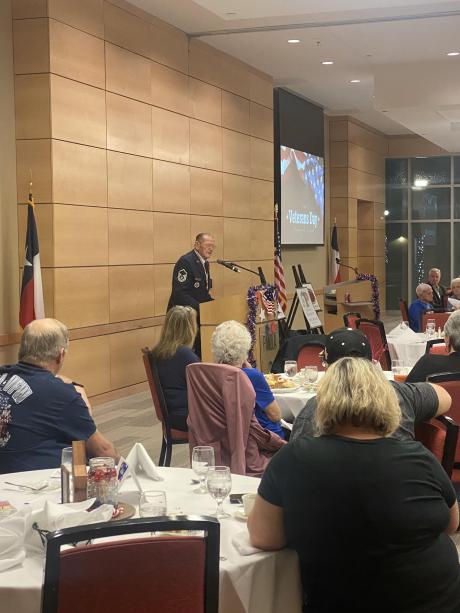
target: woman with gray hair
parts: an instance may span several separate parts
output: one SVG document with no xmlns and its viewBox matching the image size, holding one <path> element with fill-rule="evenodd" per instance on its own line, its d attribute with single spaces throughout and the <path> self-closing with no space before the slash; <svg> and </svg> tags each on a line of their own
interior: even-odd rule
<svg viewBox="0 0 460 613">
<path fill-rule="evenodd" d="M 460 600 L 460 573 L 456 548 L 448 535 L 454 533 L 459 524 L 458 504 L 452 484 L 438 461 L 419 442 L 398 440 L 388 437 L 398 426 L 401 415 L 395 391 L 379 369 L 366 359 L 345 356 L 329 367 L 318 387 L 316 418 L 317 437 L 300 437 L 280 450 L 272 459 L 264 473 L 253 509 L 248 518 L 248 528 L 252 545 L 265 550 L 277 550 L 287 545 L 298 552 L 303 590 L 303 613 L 387 613 L 458 612 Z"/>
<path fill-rule="evenodd" d="M 413 367 L 406 380 L 407 383 L 424 382 L 429 375 L 450 372 L 460 372 L 460 309 L 450 315 L 444 327 L 445 355 L 435 354 L 424 354 Z"/>
<path fill-rule="evenodd" d="M 211 346 L 213 357 L 215 363 L 231 365 L 242 369 L 250 380 L 256 394 L 255 415 L 261 426 L 284 438 L 284 433 L 280 423 L 281 411 L 263 374 L 257 368 L 252 368 L 248 360 L 248 356 L 252 341 L 249 331 L 241 323 L 231 320 L 223 323 L 216 327 L 211 339 Z"/>
</svg>

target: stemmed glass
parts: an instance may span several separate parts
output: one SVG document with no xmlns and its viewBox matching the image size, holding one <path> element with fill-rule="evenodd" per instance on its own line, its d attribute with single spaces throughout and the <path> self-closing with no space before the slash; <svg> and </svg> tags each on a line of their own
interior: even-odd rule
<svg viewBox="0 0 460 613">
<path fill-rule="evenodd" d="M 194 491 L 194 493 L 205 494 L 207 493 L 206 485 L 205 483 L 209 468 L 215 465 L 214 449 L 210 446 L 195 446 L 192 451 L 192 468 L 200 481 L 200 487 Z"/>
<path fill-rule="evenodd" d="M 230 515 L 224 511 L 222 506 L 225 499 L 230 493 L 232 484 L 231 477 L 230 468 L 225 466 L 216 466 L 209 469 L 207 476 L 207 488 L 209 493 L 217 502 L 217 508 L 214 515 L 217 519 L 230 517 Z"/>
</svg>

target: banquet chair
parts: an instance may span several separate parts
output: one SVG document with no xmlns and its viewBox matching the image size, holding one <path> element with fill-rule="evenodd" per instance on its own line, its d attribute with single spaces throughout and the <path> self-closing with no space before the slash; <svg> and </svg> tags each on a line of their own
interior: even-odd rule
<svg viewBox="0 0 460 613">
<path fill-rule="evenodd" d="M 80 526 L 46 533 L 46 554 L 44 580 L 42 592 L 42 613 L 126 613 L 130 611 L 158 611 L 164 613 L 183 611 L 190 613 L 218 613 L 220 528 L 218 520 L 210 517 L 190 516 L 144 518 Z M 200 535 L 165 534 L 177 530 L 198 531 Z M 84 545 L 80 543 L 108 537 L 115 537 L 111 540 Z M 126 535 L 140 535 L 126 539 Z M 165 532 L 164 536 L 158 536 L 159 532 Z M 70 548 L 64 546 L 81 544 Z"/>
<path fill-rule="evenodd" d="M 298 370 L 307 366 L 317 366 L 319 372 L 325 370 L 323 363 L 324 358 L 322 355 L 324 351 L 325 344 L 322 342 L 312 342 L 307 345 L 300 347 L 298 351 L 296 360 Z"/>
<path fill-rule="evenodd" d="M 357 312 L 348 312 L 343 315 L 344 326 L 349 328 L 356 329 L 356 320 L 361 318 L 361 314 Z"/>
<path fill-rule="evenodd" d="M 430 312 L 428 313 L 424 312 L 421 316 L 420 332 L 424 332 L 426 328 L 427 320 L 431 319 L 435 320 L 435 327 L 437 331 L 439 328 L 443 329 L 447 320 L 450 316 L 451 313 L 445 313 L 437 312 L 439 313 Z"/>
<path fill-rule="evenodd" d="M 189 443 L 188 433 L 171 427 L 168 412 L 167 405 L 160 381 L 155 361 L 151 353 L 148 348 L 143 348 L 142 353 L 143 361 L 148 381 L 154 407 L 156 415 L 162 426 L 162 443 L 159 460 L 159 466 L 171 466 L 172 445 Z"/>
<path fill-rule="evenodd" d="M 445 344 L 444 339 L 433 339 L 426 342 L 426 347 L 425 354 L 446 355 L 447 351 Z"/>
<path fill-rule="evenodd" d="M 255 391 L 248 377 L 241 369 L 230 365 L 203 363 L 193 363 L 186 367 L 188 402 L 188 420 L 190 453 L 194 446 L 213 446 L 215 456 L 215 464 L 229 466 L 232 473 L 253 476 L 261 476 L 273 453 L 286 443 L 275 433 L 261 427 L 254 414 L 255 400 Z"/>
<path fill-rule="evenodd" d="M 427 421 L 416 423 L 414 428 L 415 434 L 415 440 L 420 442 L 435 455 L 443 467 L 449 478 L 451 478 L 454 468 L 455 456 L 459 433 L 459 427 L 450 416 L 442 415 Z"/>
<path fill-rule="evenodd" d="M 407 301 L 401 298 L 399 298 L 399 308 L 401 313 L 402 319 L 402 321 L 409 322 L 409 317 Z"/>
<path fill-rule="evenodd" d="M 359 319 L 356 322 L 356 327 L 368 338 L 371 348 L 373 360 L 379 362 L 383 370 L 387 371 L 391 370 L 391 359 L 389 351 L 383 322 L 377 320 Z"/>
</svg>

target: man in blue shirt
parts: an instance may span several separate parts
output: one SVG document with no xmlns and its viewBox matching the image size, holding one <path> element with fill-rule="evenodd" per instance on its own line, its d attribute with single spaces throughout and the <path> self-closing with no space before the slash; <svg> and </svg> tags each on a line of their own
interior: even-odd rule
<svg viewBox="0 0 460 613">
<path fill-rule="evenodd" d="M 64 383 L 57 375 L 62 367 L 68 347 L 68 332 L 63 323 L 53 319 L 41 319 L 31 322 L 24 330 L 19 347 L 19 362 L 13 365 L 0 367 L 0 474 L 15 472 L 59 467 L 63 448 L 71 445 L 73 440 L 85 440 L 88 457 L 101 456 L 118 457 L 114 446 L 99 433 L 83 399 L 72 384 Z"/>
<path fill-rule="evenodd" d="M 409 316 L 409 324 L 411 329 L 416 332 L 420 331 L 421 318 L 423 313 L 434 310 L 432 305 L 433 295 L 433 288 L 428 284 L 422 283 L 417 286 L 416 290 L 417 300 L 411 303 L 408 310 Z"/>
</svg>

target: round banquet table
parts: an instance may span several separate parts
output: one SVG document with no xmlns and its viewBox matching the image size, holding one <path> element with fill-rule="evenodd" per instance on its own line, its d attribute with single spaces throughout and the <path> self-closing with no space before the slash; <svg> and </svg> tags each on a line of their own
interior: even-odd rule
<svg viewBox="0 0 460 613">
<path fill-rule="evenodd" d="M 425 353 L 427 340 L 429 340 L 425 333 L 417 333 L 413 336 L 401 337 L 392 338 L 391 334 L 387 336 L 387 342 L 390 354 L 392 360 L 403 360 L 403 366 L 412 368 L 416 363 Z"/>
<path fill-rule="evenodd" d="M 227 497 L 223 509 L 232 514 L 231 518 L 221 520 L 219 613 L 272 613 L 301 613 L 301 589 L 297 554 L 289 549 L 273 552 L 262 552 L 244 556 L 240 555 L 231 542 L 233 535 L 247 529 L 245 522 L 234 518 L 235 510 L 242 507 L 231 505 Z M 22 564 L 0 573 L 0 613 L 40 613 L 44 560 L 44 555 L 28 555 Z M 157 468 L 164 481 L 153 481 L 140 475 L 139 480 L 143 489 L 162 490 L 166 491 L 168 513 L 210 515 L 215 511 L 216 503 L 208 494 L 201 495 L 193 492 L 198 486 L 190 481 L 194 475 L 191 469 L 179 468 Z M 22 484 L 53 478 L 56 471 L 48 470 L 0 475 L 0 500 L 7 500 L 18 509 L 29 503 L 35 507 L 46 500 L 60 501 L 60 489 L 38 492 L 24 492 L 5 484 L 5 480 Z M 260 479 L 236 475 L 232 475 L 232 493 L 256 492 Z M 123 485 L 119 496 L 120 500 L 137 505 L 139 496 L 132 479 L 128 479 Z"/>
</svg>

